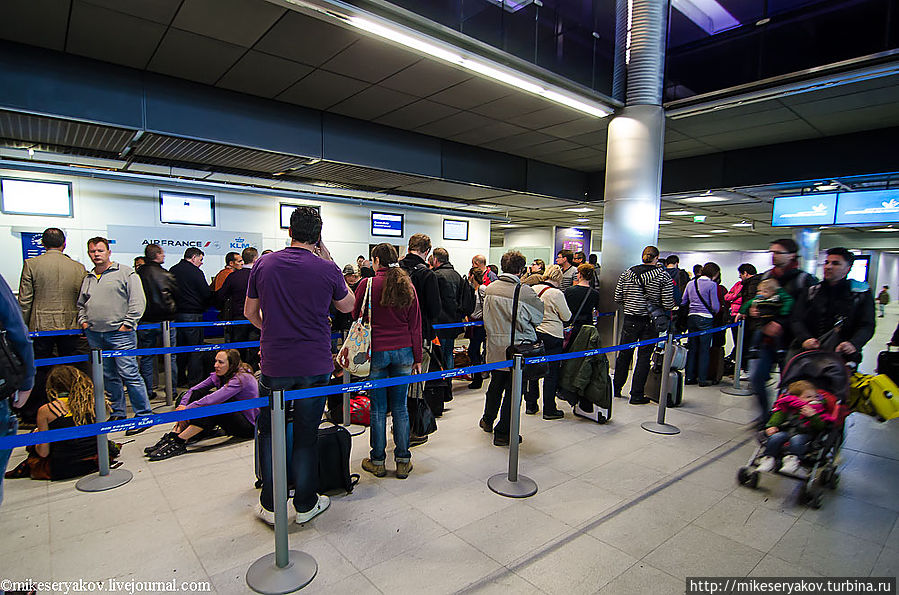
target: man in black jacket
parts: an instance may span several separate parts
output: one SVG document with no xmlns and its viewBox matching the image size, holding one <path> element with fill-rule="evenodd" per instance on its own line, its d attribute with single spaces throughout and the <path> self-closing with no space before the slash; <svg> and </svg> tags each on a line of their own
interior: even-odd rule
<svg viewBox="0 0 899 595">
<path fill-rule="evenodd" d="M 180 290 L 180 298 L 177 303 L 176 322 L 200 322 L 210 302 L 212 293 L 209 285 L 201 269 L 205 255 L 203 251 L 194 247 L 186 249 L 182 260 L 169 270 L 175 277 Z M 203 380 L 206 376 L 203 369 L 201 352 L 178 354 L 179 386 L 194 386 Z M 203 327 L 177 328 L 177 340 L 179 345 L 198 345 L 204 342 Z"/>
<path fill-rule="evenodd" d="M 793 311 L 791 325 L 794 336 L 794 346 L 806 350 L 824 348 L 832 348 L 850 361 L 860 362 L 862 348 L 873 336 L 875 329 L 875 315 L 873 294 L 867 284 L 847 279 L 855 256 L 845 248 L 829 248 L 824 264 L 824 281 L 801 292 Z M 835 341 L 823 346 L 818 339 L 838 326 Z"/>
<path fill-rule="evenodd" d="M 250 275 L 259 251 L 251 246 L 243 249 L 240 255 L 243 264 L 242 268 L 237 269 L 226 278 L 221 287 L 216 293 L 216 300 L 220 303 L 230 303 L 230 312 L 228 320 L 246 320 L 244 310 Z M 258 341 L 260 337 L 259 329 L 250 324 L 241 324 L 226 327 L 226 342 L 237 342 Z M 258 347 L 240 349 L 242 360 L 257 368 L 259 363 Z"/>
<path fill-rule="evenodd" d="M 144 264 L 136 273 L 140 277 L 146 300 L 146 307 L 140 322 L 144 324 L 174 321 L 177 309 L 177 303 L 179 296 L 178 284 L 174 276 L 161 266 L 165 258 L 165 251 L 157 244 L 148 244 L 145 248 Z M 148 397 L 155 398 L 153 377 L 156 357 L 151 355 L 139 357 L 140 374 L 146 386 Z M 161 324 L 160 328 L 137 330 L 138 348 L 156 348 L 162 335 Z M 171 367 L 173 379 L 177 377 L 176 359 L 174 353 L 171 357 Z M 176 346 L 175 329 L 170 329 L 171 346 Z"/>
<path fill-rule="evenodd" d="M 441 324 L 462 322 L 458 297 L 463 280 L 449 261 L 448 251 L 443 248 L 437 248 L 432 252 L 436 267 L 432 269 L 438 280 L 438 285 L 441 303 L 441 310 L 436 321 Z M 445 370 L 454 368 L 453 359 L 454 342 L 461 329 L 456 328 L 436 330 L 441 347 Z"/>
<path fill-rule="evenodd" d="M 769 246 L 773 267 L 764 273 L 751 277 L 744 282 L 741 294 L 744 305 L 755 297 L 760 281 L 773 278 L 795 301 L 809 287 L 818 282 L 815 277 L 799 268 L 798 255 L 798 246 L 795 241 L 789 238 L 774 240 Z M 765 324 L 761 329 L 763 335 L 772 339 L 754 347 L 757 357 L 750 361 L 750 384 L 760 407 L 760 417 L 756 420 L 758 425 L 764 426 L 770 414 L 770 404 L 767 385 L 773 365 L 781 355 L 776 351 L 776 345 L 788 346 L 792 338 L 790 315 L 782 315 Z M 737 320 L 743 319 L 744 315 L 737 315 Z"/>
<path fill-rule="evenodd" d="M 426 345 L 431 342 L 436 335 L 433 326 L 437 321 L 440 315 L 442 305 L 437 276 L 427 266 L 426 259 L 431 249 L 431 239 L 425 234 L 418 233 L 411 236 L 408 245 L 408 253 L 399 262 L 400 266 L 409 274 L 418 297 L 421 312 L 422 326 L 422 337 Z"/>
</svg>

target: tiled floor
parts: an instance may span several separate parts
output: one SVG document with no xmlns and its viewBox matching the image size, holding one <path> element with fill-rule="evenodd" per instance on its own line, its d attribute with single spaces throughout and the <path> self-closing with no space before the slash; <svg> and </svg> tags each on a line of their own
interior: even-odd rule
<svg viewBox="0 0 899 595">
<path fill-rule="evenodd" d="M 354 438 L 352 465 L 363 477 L 353 494 L 335 497 L 329 510 L 305 526 L 290 526 L 290 546 L 314 555 L 320 570 L 308 593 L 590 593 L 619 594 L 683 593 L 685 576 L 897 575 L 899 564 L 899 423 L 881 424 L 855 414 L 849 420 L 848 441 L 842 455 L 842 482 L 817 511 L 797 504 L 798 484 L 780 477 L 764 477 L 757 491 L 736 485 L 735 474 L 755 445 L 743 422 L 754 416 L 752 397 L 727 397 L 714 388 L 688 387 L 683 408 L 668 411 L 668 420 L 683 430 L 676 437 L 645 433 L 639 423 L 656 418 L 656 408 L 616 401 L 612 422 L 602 426 L 570 416 L 553 422 L 522 415 L 521 471 L 538 482 L 539 493 L 520 501 L 499 496 L 487 489 L 486 478 L 506 469 L 508 448 L 496 448 L 476 424 L 483 408 L 483 390 L 476 393 L 457 383 L 456 397 L 428 444 L 414 449 L 414 470 L 408 480 L 375 479 L 358 468 L 368 449 L 367 434 Z M 74 482 L 6 481 L 6 499 L 0 511 L 1 578 L 71 579 L 209 580 L 217 593 L 248 593 L 244 576 L 250 563 L 273 548 L 273 532 L 251 515 L 259 493 L 254 489 L 252 442 L 217 444 L 170 460 L 150 464 L 140 455 L 165 429 L 155 427 L 124 447 L 122 460 L 135 479 L 116 490 L 91 495 L 74 490 Z M 868 371 L 899 318 L 899 308 L 883 320 L 865 358 Z M 22 459 L 17 450 L 10 465 Z"/>
</svg>

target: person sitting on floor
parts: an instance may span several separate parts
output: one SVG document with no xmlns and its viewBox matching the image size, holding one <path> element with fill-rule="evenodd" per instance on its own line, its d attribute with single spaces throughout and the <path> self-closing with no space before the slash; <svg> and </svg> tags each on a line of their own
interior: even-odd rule
<svg viewBox="0 0 899 595">
<path fill-rule="evenodd" d="M 179 411 L 228 402 L 258 398 L 258 384 L 249 366 L 241 361 L 239 352 L 235 349 L 220 350 L 215 356 L 214 371 L 209 377 L 193 387 L 185 393 L 175 411 Z M 260 413 L 258 407 L 241 411 L 181 421 L 176 424 L 172 431 L 166 434 L 154 445 L 145 449 L 145 454 L 152 461 L 163 460 L 186 453 L 187 442 L 205 430 L 209 431 L 218 426 L 228 435 L 248 439 L 254 437 L 256 416 Z"/>
<path fill-rule="evenodd" d="M 43 431 L 66 428 L 95 423 L 94 387 L 90 378 L 73 366 L 57 365 L 47 375 L 46 386 L 48 401 L 37 410 L 37 431 Z M 28 458 L 6 474 L 6 478 L 23 478 L 59 480 L 83 476 L 98 471 L 96 436 L 88 436 L 26 447 Z M 119 447 L 111 443 L 110 459 L 115 459 L 119 451 Z M 107 414 L 112 410 L 107 400 Z"/>
</svg>

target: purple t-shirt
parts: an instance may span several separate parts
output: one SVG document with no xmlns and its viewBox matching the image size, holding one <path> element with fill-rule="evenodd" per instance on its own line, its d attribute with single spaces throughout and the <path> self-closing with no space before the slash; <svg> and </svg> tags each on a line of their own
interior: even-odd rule
<svg viewBox="0 0 899 595">
<path fill-rule="evenodd" d="M 321 259 L 305 249 L 288 247 L 262 257 L 253 264 L 246 297 L 260 300 L 263 322 L 261 335 L 262 371 L 268 377 L 312 376 L 331 373 L 334 369 L 331 353 L 329 310 L 332 300 L 342 300 L 348 292 L 341 270 L 333 262 Z"/>
</svg>

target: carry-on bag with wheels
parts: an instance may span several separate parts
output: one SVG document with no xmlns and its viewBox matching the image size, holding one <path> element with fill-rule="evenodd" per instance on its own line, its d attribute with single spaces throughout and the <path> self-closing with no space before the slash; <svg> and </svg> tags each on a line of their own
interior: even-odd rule
<svg viewBox="0 0 899 595">
<path fill-rule="evenodd" d="M 682 371 L 673 369 L 669 371 L 669 382 L 666 407 L 678 407 L 682 405 L 684 389 L 684 377 Z M 645 396 L 658 404 L 661 387 L 661 381 L 662 375 L 660 370 L 658 371 L 651 369 L 647 378 L 644 389 Z"/>
<path fill-rule="evenodd" d="M 899 351 L 893 353 L 891 350 L 892 345 L 888 344 L 887 350 L 879 353 L 877 361 L 877 373 L 887 375 L 894 383 L 899 384 Z"/>
</svg>

